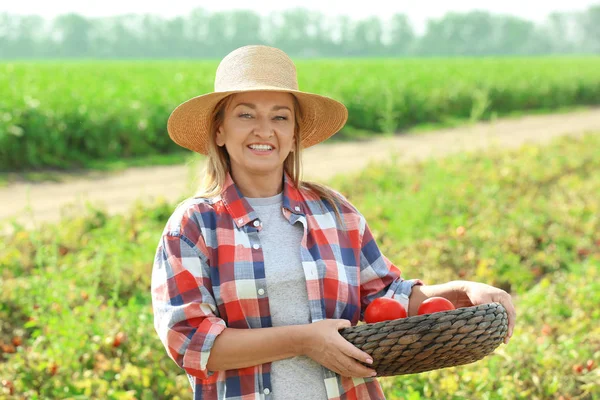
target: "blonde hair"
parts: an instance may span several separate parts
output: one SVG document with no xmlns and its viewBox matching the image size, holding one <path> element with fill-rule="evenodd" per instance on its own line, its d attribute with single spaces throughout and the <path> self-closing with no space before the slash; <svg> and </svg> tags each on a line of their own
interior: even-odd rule
<svg viewBox="0 0 600 400">
<path fill-rule="evenodd" d="M 208 158 L 202 181 L 193 197 L 209 198 L 217 196 L 222 192 L 227 175 L 231 167 L 229 156 L 225 147 L 218 147 L 215 141 L 217 129 L 223 123 L 226 106 L 231 102 L 232 96 L 230 95 L 220 101 L 215 107 L 211 116 L 210 133 Z M 296 187 L 302 192 L 310 192 L 332 205 L 338 224 L 343 225 L 340 210 L 338 203 L 342 201 L 338 194 L 326 186 L 321 184 L 301 180 L 301 151 L 300 128 L 299 122 L 302 116 L 302 111 L 296 97 L 292 95 L 294 103 L 295 125 L 294 133 L 295 151 L 291 151 L 284 162 L 284 169 L 291 177 Z"/>
</svg>

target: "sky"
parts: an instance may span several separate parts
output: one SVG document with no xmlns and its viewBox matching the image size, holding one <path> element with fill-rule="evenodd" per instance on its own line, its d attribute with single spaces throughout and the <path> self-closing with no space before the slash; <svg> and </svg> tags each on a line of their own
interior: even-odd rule
<svg viewBox="0 0 600 400">
<path fill-rule="evenodd" d="M 352 1 L 346 0 L 251 0 L 201 1 L 179 0 L 160 1 L 138 0 L 104 0 L 100 1 L 90 0 L 85 1 L 79 0 L 24 0 L 12 1 L 8 0 L 0 2 L 0 12 L 7 12 L 15 14 L 35 14 L 50 19 L 58 15 L 72 12 L 91 17 L 107 16 L 128 13 L 148 13 L 171 17 L 188 14 L 194 8 L 201 7 L 208 11 L 217 11 L 239 9 L 250 9 L 261 15 L 267 15 L 273 12 L 301 6 L 313 10 L 320 11 L 324 14 L 333 16 L 346 15 L 353 19 L 357 19 L 375 15 L 385 20 L 395 13 L 403 13 L 408 15 L 415 28 L 419 31 L 423 30 L 427 19 L 440 17 L 449 11 L 465 12 L 475 9 L 518 16 L 537 22 L 543 21 L 548 14 L 554 11 L 581 11 L 594 4 L 600 4 L 600 0 L 538 0 L 534 1 L 520 0 L 485 1 L 479 0 L 423 0 L 411 2 L 404 2 L 389 0 Z"/>
</svg>

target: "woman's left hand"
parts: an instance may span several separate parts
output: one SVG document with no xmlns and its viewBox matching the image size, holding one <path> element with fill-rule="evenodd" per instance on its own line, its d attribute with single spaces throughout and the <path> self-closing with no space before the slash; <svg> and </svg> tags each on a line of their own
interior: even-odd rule
<svg viewBox="0 0 600 400">
<path fill-rule="evenodd" d="M 506 310 L 508 315 L 508 332 L 503 343 L 507 344 L 512 335 L 515 323 L 516 313 L 510 294 L 503 290 L 483 283 L 467 281 L 454 281 L 455 287 L 454 291 L 455 295 L 453 302 L 456 308 L 463 307 L 468 307 L 496 302 L 502 304 Z"/>
</svg>

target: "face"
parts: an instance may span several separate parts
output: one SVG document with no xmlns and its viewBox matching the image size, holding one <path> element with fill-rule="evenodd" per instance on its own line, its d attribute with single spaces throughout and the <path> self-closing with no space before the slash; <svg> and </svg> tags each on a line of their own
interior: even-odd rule
<svg viewBox="0 0 600 400">
<path fill-rule="evenodd" d="M 282 174 L 284 162 L 290 152 L 295 150 L 294 135 L 295 120 L 293 95 L 287 93 L 262 91 L 262 92 L 235 93 L 224 111 L 224 119 L 216 134 L 216 145 L 225 147 L 230 157 L 232 172 L 237 175 L 249 175 Z"/>
</svg>

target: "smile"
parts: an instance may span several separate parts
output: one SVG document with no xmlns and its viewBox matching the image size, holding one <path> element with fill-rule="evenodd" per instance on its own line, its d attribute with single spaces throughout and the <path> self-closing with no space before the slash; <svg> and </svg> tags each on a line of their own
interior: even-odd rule
<svg viewBox="0 0 600 400">
<path fill-rule="evenodd" d="M 268 145 L 250 145 L 249 148 L 256 151 L 269 151 L 273 150 L 273 147 Z"/>
</svg>

